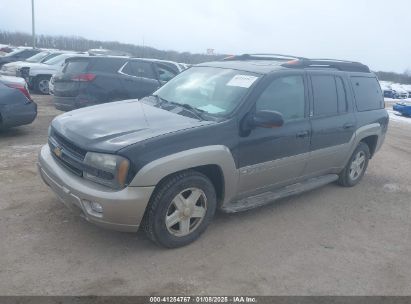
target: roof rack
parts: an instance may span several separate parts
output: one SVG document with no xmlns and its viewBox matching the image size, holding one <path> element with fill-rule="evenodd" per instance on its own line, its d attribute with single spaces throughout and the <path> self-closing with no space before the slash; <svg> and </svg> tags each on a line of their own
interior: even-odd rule
<svg viewBox="0 0 411 304">
<path fill-rule="evenodd" d="M 277 54 L 244 54 L 240 55 L 235 55 L 224 58 L 223 60 L 227 61 L 238 60 L 264 60 L 283 61 L 287 61 L 300 59 L 304 59 L 306 58 L 291 55 Z"/>
<path fill-rule="evenodd" d="M 281 65 L 288 68 L 317 68 L 321 69 L 323 68 L 334 69 L 342 71 L 359 72 L 363 72 L 370 73 L 369 67 L 363 64 L 358 62 L 341 60 L 329 59 L 299 59 L 295 60 L 292 60 Z"/>
<path fill-rule="evenodd" d="M 342 71 L 359 72 L 363 72 L 370 73 L 369 67 L 361 63 L 353 61 L 340 60 L 336 59 L 310 59 L 302 57 L 289 55 L 277 54 L 243 54 L 241 55 L 235 55 L 224 58 L 223 60 L 227 61 L 240 60 L 270 60 L 284 62 L 282 65 L 283 67 L 292 68 L 303 68 L 326 69 L 334 69 Z"/>
</svg>

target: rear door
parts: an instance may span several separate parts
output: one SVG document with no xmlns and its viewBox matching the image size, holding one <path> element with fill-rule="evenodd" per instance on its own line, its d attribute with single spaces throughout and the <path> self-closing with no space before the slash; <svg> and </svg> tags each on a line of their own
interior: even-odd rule
<svg viewBox="0 0 411 304">
<path fill-rule="evenodd" d="M 84 90 L 84 94 L 87 94 L 89 99 L 94 99 L 96 103 L 101 103 L 122 100 L 129 98 L 127 92 L 123 87 L 122 80 L 118 72 L 127 60 L 125 58 L 113 57 L 97 57 L 92 60 L 87 72 L 95 75 L 95 79 L 89 82 L 86 90 Z"/>
<path fill-rule="evenodd" d="M 349 86 L 346 77 L 343 73 L 331 73 L 316 71 L 309 72 L 311 105 L 310 114 L 310 119 L 312 132 L 310 148 L 310 155 L 305 174 L 316 176 L 329 173 L 335 173 L 343 166 L 350 149 L 350 141 L 353 137 L 356 126 L 356 120 L 353 111 L 352 97 L 350 93 Z"/>
<path fill-rule="evenodd" d="M 124 89 L 129 99 L 136 98 L 141 98 L 151 94 L 160 86 L 160 82 L 157 78 L 157 75 L 152 62 L 150 62 L 139 60 L 130 60 L 123 65 L 120 69 L 118 73 Z"/>
</svg>

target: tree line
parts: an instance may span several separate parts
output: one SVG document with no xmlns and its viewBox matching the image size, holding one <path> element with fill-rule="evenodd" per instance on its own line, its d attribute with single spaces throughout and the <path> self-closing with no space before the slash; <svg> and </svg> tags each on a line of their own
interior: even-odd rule
<svg viewBox="0 0 411 304">
<path fill-rule="evenodd" d="M 153 58 L 193 64 L 220 59 L 227 55 L 218 55 L 196 54 L 188 52 L 179 52 L 171 50 L 159 50 L 153 47 L 143 46 L 113 41 L 103 41 L 86 39 L 82 37 L 74 36 L 64 36 L 36 35 L 36 47 L 41 48 L 51 48 L 65 50 L 81 51 L 83 52 L 92 49 L 97 49 L 101 48 L 116 51 L 125 52 L 135 57 Z M 32 37 L 29 33 L 18 32 L 0 31 L 0 44 L 9 44 L 15 46 L 32 46 Z"/>
<path fill-rule="evenodd" d="M 218 55 L 196 54 L 188 52 L 179 52 L 171 50 L 159 50 L 155 48 L 111 41 L 105 41 L 91 40 L 76 36 L 62 36 L 38 35 L 36 38 L 36 45 L 40 48 L 52 48 L 64 50 L 84 51 L 101 48 L 116 51 L 125 52 L 136 57 L 153 58 L 193 64 L 220 59 L 227 55 Z M 0 44 L 8 44 L 16 46 L 30 46 L 32 43 L 32 37 L 29 33 L 18 32 L 0 31 Z M 376 72 L 379 80 L 390 81 L 405 84 L 411 84 L 411 71 L 409 70 L 404 73 L 385 72 L 381 71 Z"/>
</svg>

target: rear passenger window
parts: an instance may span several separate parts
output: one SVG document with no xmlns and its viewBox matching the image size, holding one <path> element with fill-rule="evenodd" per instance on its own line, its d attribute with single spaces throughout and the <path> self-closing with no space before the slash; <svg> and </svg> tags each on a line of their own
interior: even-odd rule
<svg viewBox="0 0 411 304">
<path fill-rule="evenodd" d="M 351 77 L 351 81 L 354 91 L 356 103 L 358 111 L 362 111 L 373 110 L 383 108 L 383 104 L 384 104 L 381 90 L 376 78 L 370 77 L 359 77 L 355 76 Z"/>
<path fill-rule="evenodd" d="M 156 79 L 154 72 L 150 63 L 139 61 L 129 61 L 123 68 L 121 72 L 128 75 L 132 76 L 141 77 L 145 78 Z"/>
<path fill-rule="evenodd" d="M 314 101 L 314 116 L 321 116 L 328 115 L 326 116 L 334 115 L 338 113 L 338 101 L 336 84 L 334 76 L 322 75 L 311 76 L 312 82 Z"/>
<path fill-rule="evenodd" d="M 302 76 L 289 76 L 285 77 L 276 78 L 263 92 L 258 99 L 256 105 L 256 110 L 267 110 L 276 111 L 282 114 L 285 121 L 290 120 L 304 118 L 305 110 L 305 103 L 304 84 Z"/>
</svg>

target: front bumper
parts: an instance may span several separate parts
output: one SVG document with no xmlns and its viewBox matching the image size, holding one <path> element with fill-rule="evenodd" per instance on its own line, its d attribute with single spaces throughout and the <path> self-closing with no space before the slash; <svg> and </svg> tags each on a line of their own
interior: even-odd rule
<svg viewBox="0 0 411 304">
<path fill-rule="evenodd" d="M 39 154 L 38 169 L 43 180 L 53 191 L 57 196 L 68 208 L 82 216 L 90 222 L 103 227 L 115 230 L 133 232 L 137 231 L 144 214 L 147 205 L 155 186 L 149 187 L 126 187 L 125 189 L 118 191 L 111 190 L 105 187 L 79 177 L 69 172 L 58 164 L 52 155 L 49 146 L 45 144 L 42 148 Z M 97 213 L 92 210 L 90 206 L 90 202 L 98 202 L 102 207 L 102 213 Z"/>
</svg>

